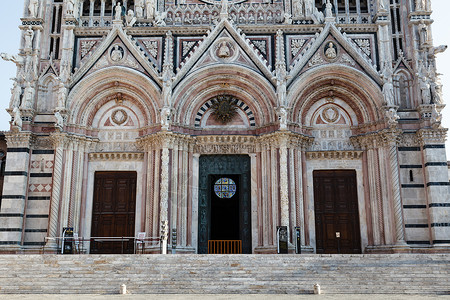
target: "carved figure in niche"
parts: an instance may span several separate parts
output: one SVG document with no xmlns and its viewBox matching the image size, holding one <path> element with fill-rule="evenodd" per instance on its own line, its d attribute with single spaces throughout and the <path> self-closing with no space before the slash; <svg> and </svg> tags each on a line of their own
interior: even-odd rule
<svg viewBox="0 0 450 300">
<path fill-rule="evenodd" d="M 398 123 L 398 119 L 400 119 L 400 118 L 397 113 L 395 108 L 391 107 L 392 108 L 388 108 L 390 109 L 386 111 L 386 115 L 389 127 L 395 127 Z"/>
<path fill-rule="evenodd" d="M 263 23 L 264 21 L 264 17 L 262 13 L 260 12 L 258 12 L 257 19 L 257 20 L 259 23 Z"/>
<path fill-rule="evenodd" d="M 73 17 L 74 11 L 74 0 L 67 0 L 66 5 L 66 11 L 68 15 L 72 15 Z"/>
<path fill-rule="evenodd" d="M 12 123 L 13 126 L 17 126 L 21 131 L 22 127 L 22 124 L 21 113 L 18 107 L 15 107 L 13 110 L 14 115 L 14 119 Z"/>
<path fill-rule="evenodd" d="M 431 117 L 430 121 L 431 121 L 433 128 L 437 128 L 440 127 L 442 119 L 442 114 L 437 111 L 436 104 L 433 104 L 432 106 Z"/>
<path fill-rule="evenodd" d="M 428 25 L 422 20 L 421 20 L 418 26 L 419 36 L 420 45 L 423 46 L 427 45 L 428 43 Z"/>
<path fill-rule="evenodd" d="M 230 48 L 228 46 L 226 41 L 222 41 L 222 42 L 219 48 L 218 55 L 221 58 L 226 58 L 231 56 L 230 52 Z"/>
<path fill-rule="evenodd" d="M 383 76 L 384 83 L 383 86 L 382 91 L 384 96 L 385 104 L 389 106 L 394 105 L 395 102 L 394 89 L 392 76 Z"/>
<path fill-rule="evenodd" d="M 39 4 L 39 0 L 30 0 L 28 7 L 29 13 L 31 17 L 36 18 L 38 17 Z"/>
<path fill-rule="evenodd" d="M 273 15 L 271 11 L 269 11 L 267 15 L 267 23 L 272 23 L 273 21 Z"/>
<path fill-rule="evenodd" d="M 286 130 L 287 128 L 287 114 L 288 116 L 287 109 L 284 107 L 280 107 L 279 109 L 278 107 L 277 113 L 280 125 L 280 130 Z"/>
<path fill-rule="evenodd" d="M 27 52 L 31 52 L 33 48 L 33 44 L 34 32 L 31 26 L 28 26 L 28 27 L 24 35 L 25 42 L 24 46 L 24 50 Z"/>
<path fill-rule="evenodd" d="M 245 13 L 244 12 L 240 12 L 239 19 L 239 23 L 245 23 L 246 21 L 245 17 Z"/>
<path fill-rule="evenodd" d="M 415 5 L 416 11 L 422 11 L 426 10 L 428 5 L 427 4 L 427 0 L 415 0 Z"/>
<path fill-rule="evenodd" d="M 161 125 L 162 129 L 167 130 L 169 129 L 170 123 L 171 108 L 169 107 L 163 107 L 161 110 Z"/>
<path fill-rule="evenodd" d="M 20 85 L 17 80 L 18 79 L 14 79 L 13 89 L 12 87 L 11 92 L 10 108 L 20 107 L 20 98 L 22 94 L 22 89 Z"/>
<path fill-rule="evenodd" d="M 292 16 L 290 14 L 286 13 L 284 15 L 284 24 L 292 24 L 293 20 L 292 21 Z"/>
<path fill-rule="evenodd" d="M 175 23 L 181 23 L 181 13 L 179 12 L 177 12 L 174 20 Z"/>
<path fill-rule="evenodd" d="M 58 89 L 57 104 L 57 108 L 62 109 L 66 108 L 65 107 L 66 98 L 67 94 L 67 89 L 62 81 L 60 81 L 58 85 Z"/>
<path fill-rule="evenodd" d="M 146 1 L 147 19 L 152 20 L 154 19 L 155 15 L 155 11 L 156 1 L 154 0 L 146 0 Z"/>
<path fill-rule="evenodd" d="M 304 0 L 304 13 L 305 17 L 309 17 L 309 16 L 313 15 L 315 6 L 315 1 L 313 0 Z"/>
<path fill-rule="evenodd" d="M 325 18 L 323 12 L 318 10 L 318 9 L 314 7 L 314 11 L 312 17 L 315 24 L 321 24 L 323 23 Z"/>
<path fill-rule="evenodd" d="M 325 6 L 326 7 L 325 12 L 325 17 L 327 18 L 331 18 L 333 17 L 332 8 L 333 7 L 331 3 L 330 4 L 330 0 L 327 0 L 327 2 Z"/>
<path fill-rule="evenodd" d="M 329 42 L 327 48 L 326 46 L 325 55 L 328 59 L 335 59 L 337 56 L 336 46 L 332 43 L 334 42 Z"/>
<path fill-rule="evenodd" d="M 165 19 L 167 15 L 167 12 L 156 12 L 154 24 L 155 25 L 159 27 L 164 26 L 166 26 Z"/>
<path fill-rule="evenodd" d="M 124 52 L 122 48 L 118 45 L 115 45 L 113 49 L 110 56 L 112 61 L 118 62 L 122 60 L 123 58 L 123 52 Z"/>
<path fill-rule="evenodd" d="M 304 0 L 293 0 L 292 7 L 292 13 L 294 17 L 294 18 L 299 17 L 303 17 L 304 15 L 303 9 L 304 5 Z"/>
<path fill-rule="evenodd" d="M 120 2 L 119 1 L 115 7 L 115 19 L 116 21 L 120 21 L 122 17 L 122 7 Z"/>
<path fill-rule="evenodd" d="M 66 82 L 70 80 L 71 75 L 70 66 L 68 62 L 66 61 L 61 65 L 60 70 L 60 78 L 62 82 Z"/>
<path fill-rule="evenodd" d="M 199 13 L 197 11 L 194 15 L 193 22 L 195 24 L 200 24 L 201 22 L 201 18 Z"/>
<path fill-rule="evenodd" d="M 26 84 L 24 91 L 23 102 L 22 100 L 21 108 L 27 109 L 31 109 L 33 108 L 34 96 L 34 89 L 29 81 L 27 81 Z"/>
<path fill-rule="evenodd" d="M 132 27 L 136 22 L 137 20 L 134 14 L 134 11 L 130 9 L 125 17 L 126 24 L 128 27 Z"/>
<path fill-rule="evenodd" d="M 430 84 L 428 77 L 425 75 L 421 75 L 419 78 L 419 85 L 421 92 L 422 99 L 424 104 L 429 104 L 431 103 L 431 99 Z"/>
<path fill-rule="evenodd" d="M 55 127 L 61 130 L 63 129 L 64 125 L 64 120 L 62 116 L 59 111 L 56 111 L 54 115 L 56 120 L 55 125 Z"/>
<path fill-rule="evenodd" d="M 144 16 L 144 6 L 145 8 L 144 0 L 136 0 L 135 3 L 135 7 L 136 17 L 140 19 L 142 19 Z"/>
<path fill-rule="evenodd" d="M 189 12 L 188 11 L 185 15 L 184 19 L 184 23 L 187 24 L 192 24 L 192 20 Z"/>
<path fill-rule="evenodd" d="M 253 13 L 250 13 L 248 17 L 249 22 L 250 24 L 254 24 L 255 22 L 255 18 Z M 292 24 L 292 19 L 291 22 Z"/>
</svg>

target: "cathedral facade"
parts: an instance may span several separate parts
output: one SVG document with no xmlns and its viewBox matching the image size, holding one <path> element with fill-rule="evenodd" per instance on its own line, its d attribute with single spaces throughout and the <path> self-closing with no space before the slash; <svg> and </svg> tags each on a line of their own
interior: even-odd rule
<svg viewBox="0 0 450 300">
<path fill-rule="evenodd" d="M 0 253 L 39 252 L 41 248 L 56 249 L 58 240 L 67 226 L 88 242 L 84 253 L 115 253 L 119 251 L 112 238 L 132 238 L 143 232 L 146 237 L 160 237 L 162 230 L 169 234 L 168 245 L 179 253 L 209 253 L 211 242 L 238 241 L 243 253 L 277 253 L 278 227 L 287 228 L 288 249 L 292 252 L 298 239 L 304 253 L 351 253 L 448 252 L 450 248 L 450 203 L 448 170 L 444 144 L 448 130 L 441 127 L 442 93 L 435 57 L 447 47 L 432 45 L 430 0 L 106 0 L 25 0 L 21 47 L 17 55 L 2 54 L 2 58 L 18 65 L 8 110 L 11 115 L 11 130 L 5 133 L 7 151 L 0 216 Z M 146 246 L 145 252 L 159 253 L 160 244 Z"/>
</svg>

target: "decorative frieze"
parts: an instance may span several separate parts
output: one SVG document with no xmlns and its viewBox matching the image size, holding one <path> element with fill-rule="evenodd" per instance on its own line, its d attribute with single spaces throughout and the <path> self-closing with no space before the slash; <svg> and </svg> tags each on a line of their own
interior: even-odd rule
<svg viewBox="0 0 450 300">
<path fill-rule="evenodd" d="M 255 142 L 256 138 L 251 136 L 200 136 L 196 138 L 196 143 L 194 147 L 194 151 L 198 153 L 205 154 L 242 154 L 251 153 L 255 152 Z"/>
<path fill-rule="evenodd" d="M 123 161 L 142 161 L 144 158 L 144 153 L 140 153 L 120 152 L 101 152 L 99 153 L 89 153 L 89 161 L 118 161 L 116 160 Z"/>
<path fill-rule="evenodd" d="M 326 159 L 351 160 L 358 160 L 362 158 L 362 155 L 363 151 L 309 151 L 306 154 L 307 159 L 313 160 Z"/>
</svg>

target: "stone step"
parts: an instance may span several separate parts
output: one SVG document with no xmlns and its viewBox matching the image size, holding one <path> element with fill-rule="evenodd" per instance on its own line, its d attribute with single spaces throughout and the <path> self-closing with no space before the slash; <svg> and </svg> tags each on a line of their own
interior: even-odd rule
<svg viewBox="0 0 450 300">
<path fill-rule="evenodd" d="M 223 255 L 8 255 L 0 256 L 0 293 L 118 293 L 120 284 L 125 283 L 129 291 L 134 293 L 179 294 L 201 293 L 205 294 L 216 293 L 280 293 L 307 294 L 313 292 L 313 284 L 319 283 L 325 293 L 372 293 L 443 294 L 450 292 L 450 259 L 448 255 L 406 255 Z"/>
</svg>

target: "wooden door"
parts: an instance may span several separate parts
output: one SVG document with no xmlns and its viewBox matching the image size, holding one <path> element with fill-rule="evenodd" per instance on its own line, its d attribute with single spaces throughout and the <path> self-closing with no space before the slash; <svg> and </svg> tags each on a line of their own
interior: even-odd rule
<svg viewBox="0 0 450 300">
<path fill-rule="evenodd" d="M 136 180 L 137 176 L 136 172 L 95 172 L 95 179 L 92 224 L 91 233 L 91 237 L 134 237 L 135 227 Z M 122 239 L 118 240 L 110 239 L 101 239 L 91 243 L 91 253 L 108 254 L 129 253 L 133 253 L 134 245 L 134 240 L 130 239 Z"/>
<path fill-rule="evenodd" d="M 359 218 L 357 196 L 356 172 L 352 170 L 329 170 L 325 171 L 314 171 L 313 175 L 314 181 L 314 205 L 316 225 L 316 249 L 317 253 L 337 253 L 350 254 L 361 253 L 361 248 Z"/>
</svg>

